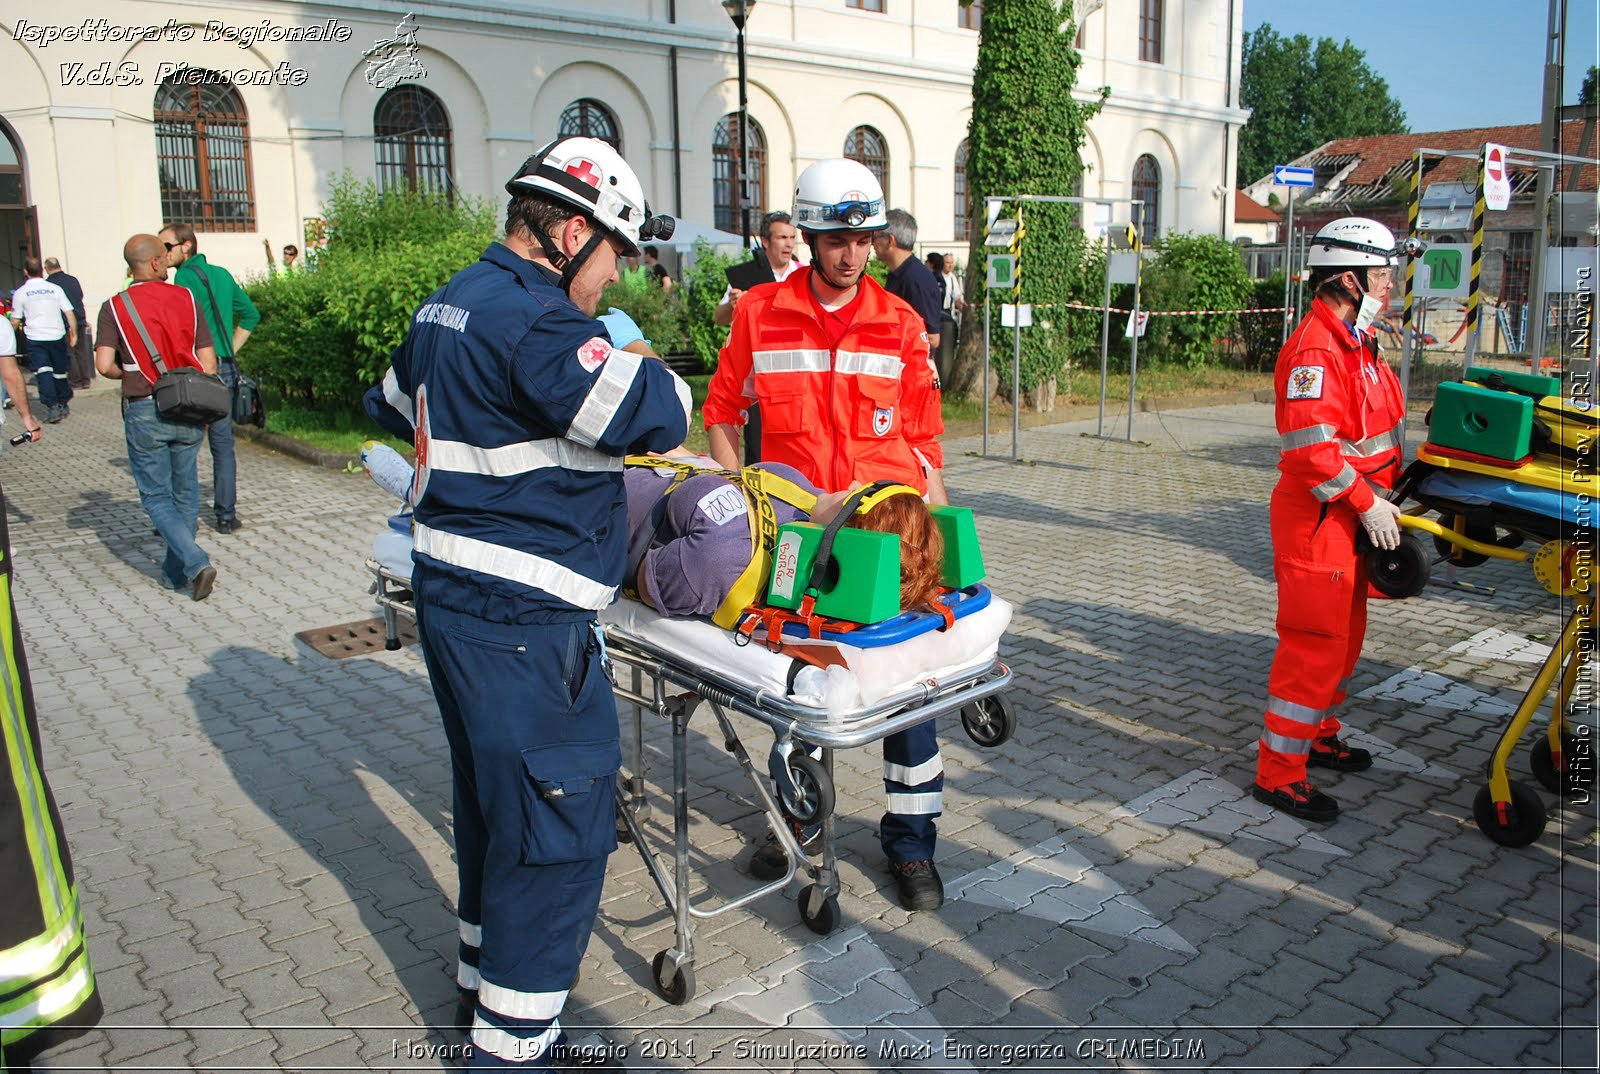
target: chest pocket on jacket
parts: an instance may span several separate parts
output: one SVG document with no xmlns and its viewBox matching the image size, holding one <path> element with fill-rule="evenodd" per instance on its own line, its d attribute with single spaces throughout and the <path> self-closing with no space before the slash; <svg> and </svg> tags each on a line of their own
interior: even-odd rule
<svg viewBox="0 0 1600 1074">
<path fill-rule="evenodd" d="M 899 435 L 901 431 L 900 381 L 879 377 L 857 375 L 854 379 L 856 405 L 855 430 L 857 438 L 886 438 Z"/>
<path fill-rule="evenodd" d="M 820 412 L 812 377 L 801 374 L 759 374 L 756 379 L 763 438 L 770 435 L 791 436 L 817 429 L 820 419 Z"/>
</svg>

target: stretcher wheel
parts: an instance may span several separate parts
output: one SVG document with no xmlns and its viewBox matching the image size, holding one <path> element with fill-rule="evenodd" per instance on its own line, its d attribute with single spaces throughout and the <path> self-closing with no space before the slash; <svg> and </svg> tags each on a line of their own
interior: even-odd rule
<svg viewBox="0 0 1600 1074">
<path fill-rule="evenodd" d="M 828 935 L 837 929 L 841 920 L 841 913 L 836 895 L 830 894 L 823 896 L 818 885 L 813 884 L 805 888 L 800 894 L 799 905 L 804 924 L 814 932 L 820 935 Z M 820 899 L 814 913 L 811 908 L 815 899 Z"/>
<path fill-rule="evenodd" d="M 802 752 L 797 751 L 788 757 L 788 767 L 795 786 L 792 792 L 787 788 L 779 788 L 784 812 L 799 825 L 806 826 L 818 823 L 832 813 L 835 803 L 835 788 L 826 768 L 817 760 Z"/>
<path fill-rule="evenodd" d="M 1423 543 L 1415 534 L 1408 531 L 1402 534 L 1399 546 L 1392 551 L 1370 550 L 1369 555 L 1370 581 L 1379 591 L 1392 598 L 1407 598 L 1421 593 L 1426 586 L 1431 572 L 1431 557 Z"/>
<path fill-rule="evenodd" d="M 1576 736 L 1564 732 L 1561 737 L 1563 758 L 1567 766 L 1565 773 L 1557 770 L 1552 750 L 1547 736 L 1541 734 L 1531 751 L 1530 764 L 1533 775 L 1546 790 L 1562 796 L 1574 796 L 1584 789 L 1571 765 L 1577 744 Z"/>
<path fill-rule="evenodd" d="M 1511 800 L 1506 810 L 1503 824 L 1501 811 L 1487 785 L 1481 789 L 1474 802 L 1474 815 L 1476 822 L 1485 835 L 1498 844 L 1513 847 L 1526 846 L 1537 839 L 1545 827 L 1546 813 L 1543 801 L 1537 793 L 1524 784 L 1512 781 L 1510 785 Z"/>
<path fill-rule="evenodd" d="M 670 979 L 664 978 L 664 971 L 668 964 L 668 959 L 671 952 L 665 950 L 658 953 L 653 960 L 653 977 L 658 991 L 666 1001 L 674 1005 L 682 1005 L 692 998 L 695 992 L 695 983 L 692 965 L 687 963 L 679 966 L 674 970 Z"/>
<path fill-rule="evenodd" d="M 1433 543 L 1439 555 L 1462 567 L 1474 567 L 1486 563 L 1490 557 L 1464 548 L 1459 548 L 1443 537 L 1434 536 Z M 1468 516 L 1462 531 L 1468 538 L 1487 544 L 1498 544 L 1496 528 L 1492 522 Z M 1453 528 L 1456 515 L 1446 512 L 1439 512 L 1440 524 Z"/>
<path fill-rule="evenodd" d="M 1016 720 L 1011 704 L 1004 694 L 993 694 L 961 708 L 961 718 L 963 726 L 970 739 L 980 747 L 991 748 L 1000 746 L 1013 736 L 1016 726 Z"/>
</svg>

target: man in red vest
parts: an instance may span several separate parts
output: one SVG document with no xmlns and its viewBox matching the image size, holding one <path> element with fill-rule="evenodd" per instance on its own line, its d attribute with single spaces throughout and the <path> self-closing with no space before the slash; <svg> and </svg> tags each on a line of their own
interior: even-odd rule
<svg viewBox="0 0 1600 1074">
<path fill-rule="evenodd" d="M 137 234 L 125 243 L 124 256 L 132 282 L 128 289 L 102 304 L 98 319 L 95 358 L 100 375 L 122 381 L 122 404 L 129 461 L 144 510 L 168 546 L 162 572 L 175 589 L 189 589 L 193 600 L 205 600 L 214 588 L 217 572 L 195 539 L 199 502 L 197 460 L 206 427 L 167 420 L 156 409 L 152 386 L 159 376 L 146 337 L 168 369 L 189 365 L 215 374 L 217 362 L 209 329 L 188 289 L 167 282 L 167 248 L 156 235 Z"/>
</svg>

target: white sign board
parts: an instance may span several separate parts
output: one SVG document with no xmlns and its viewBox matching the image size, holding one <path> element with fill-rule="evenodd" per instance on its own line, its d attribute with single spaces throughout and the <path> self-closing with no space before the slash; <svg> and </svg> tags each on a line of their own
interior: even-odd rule
<svg viewBox="0 0 1600 1074">
<path fill-rule="evenodd" d="M 1016 286 L 1016 256 L 1009 254 L 987 255 L 987 286 L 992 289 L 1010 289 Z"/>
<path fill-rule="evenodd" d="M 1486 205 L 1489 210 L 1502 211 L 1509 207 L 1511 195 L 1511 184 L 1506 162 L 1506 150 L 1504 146 L 1496 143 L 1485 143 L 1484 154 L 1484 184 Z"/>
<path fill-rule="evenodd" d="M 1600 288 L 1600 251 L 1595 247 L 1559 247 L 1546 250 L 1544 289 L 1547 295 L 1588 293 L 1588 303 L 1592 309 L 1593 294 Z"/>
<path fill-rule="evenodd" d="M 992 223 L 985 239 L 985 245 L 990 246 L 1008 247 L 1014 238 L 1017 228 L 1017 222 L 1014 218 L 1009 220 L 997 220 Z"/>
<path fill-rule="evenodd" d="M 1137 313 L 1137 335 L 1140 339 L 1145 337 L 1150 317 L 1150 311 L 1142 310 Z M 1125 331 L 1125 338 L 1135 338 L 1135 324 L 1134 315 L 1130 313 L 1127 327 Z"/>
<path fill-rule="evenodd" d="M 1418 297 L 1444 297 L 1466 299 L 1470 290 L 1471 245 L 1466 243 L 1432 243 L 1416 264 L 1414 295 Z"/>
<path fill-rule="evenodd" d="M 1107 270 L 1110 284 L 1133 284 L 1137 281 L 1139 259 L 1140 255 L 1134 251 L 1110 251 Z"/>
<path fill-rule="evenodd" d="M 1031 304 L 1001 304 L 1001 327 L 1031 327 L 1033 323 Z"/>
</svg>

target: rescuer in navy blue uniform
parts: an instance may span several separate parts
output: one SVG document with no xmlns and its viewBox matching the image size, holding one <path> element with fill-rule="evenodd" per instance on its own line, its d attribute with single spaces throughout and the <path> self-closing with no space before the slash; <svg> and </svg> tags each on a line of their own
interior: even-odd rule
<svg viewBox="0 0 1600 1074">
<path fill-rule="evenodd" d="M 620 350 L 594 314 L 601 290 L 616 278 L 619 257 L 639 254 L 639 239 L 670 236 L 671 220 L 650 217 L 636 174 L 611 147 L 592 138 L 555 141 L 527 160 L 509 182 L 507 235 L 420 305 L 381 385 L 366 397 L 373 418 L 416 444 L 414 589 L 423 650 L 452 754 L 460 921 L 459 988 L 472 1015 L 470 1068 L 548 1069 L 562 1035 L 558 1019 L 592 931 L 609 853 L 616 847 L 613 798 L 620 757 L 617 721 L 595 617 L 622 583 L 628 534 L 622 458 L 629 453 L 670 450 L 685 440 L 690 404 L 689 388 L 639 340 Z"/>
</svg>

